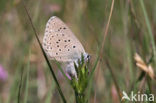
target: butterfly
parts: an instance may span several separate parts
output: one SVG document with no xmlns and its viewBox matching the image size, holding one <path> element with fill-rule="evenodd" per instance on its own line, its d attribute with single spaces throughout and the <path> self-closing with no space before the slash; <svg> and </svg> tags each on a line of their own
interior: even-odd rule
<svg viewBox="0 0 156 103">
<path fill-rule="evenodd" d="M 86 61 L 91 57 L 85 52 L 84 48 L 80 42 L 76 37 L 72 31 L 69 28 L 62 20 L 55 16 L 52 16 L 48 21 L 46 25 L 45 31 L 43 39 L 43 48 L 47 55 L 50 59 L 51 60 L 55 60 L 59 62 L 63 63 L 63 67 L 65 68 L 66 72 L 71 74 L 75 76 L 76 76 L 76 72 L 74 66 L 74 61 L 77 65 L 78 64 L 78 60 L 81 60 L 81 57 L 82 53 L 85 61 Z"/>
</svg>

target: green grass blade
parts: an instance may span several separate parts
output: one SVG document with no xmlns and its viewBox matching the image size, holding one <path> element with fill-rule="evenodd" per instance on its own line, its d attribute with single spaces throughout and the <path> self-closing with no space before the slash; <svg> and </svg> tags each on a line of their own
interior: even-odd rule
<svg viewBox="0 0 156 103">
<path fill-rule="evenodd" d="M 122 97 L 120 88 L 118 82 L 117 82 L 115 74 L 107 58 L 106 58 L 105 62 L 110 72 L 115 85 L 115 87 L 116 87 L 119 99 L 120 101 Z M 121 101 L 121 103 L 122 103 L 122 102 Z"/>
<path fill-rule="evenodd" d="M 52 94 L 55 89 L 56 85 L 54 85 L 53 82 L 50 84 L 53 84 L 50 89 L 48 92 L 45 102 L 46 103 L 51 103 Z"/>
<path fill-rule="evenodd" d="M 62 99 L 64 103 L 66 103 L 66 100 L 64 96 L 58 81 L 52 68 L 48 59 L 47 55 L 45 53 L 40 41 L 38 37 L 38 35 L 35 28 L 33 24 L 30 16 L 26 7 L 24 3 L 24 1 L 22 1 L 23 5 L 29 20 L 31 24 L 33 30 L 36 38 L 38 42 L 43 54 L 49 68 L 52 75 L 57 86 L 57 88 L 59 92 L 59 94 L 60 94 Z"/>
<path fill-rule="evenodd" d="M 90 94 L 91 96 L 92 84 L 93 78 L 92 77 L 89 83 L 87 94 L 87 99 L 89 102 Z"/>
<path fill-rule="evenodd" d="M 91 92 L 92 86 L 91 84 L 93 80 L 93 75 L 95 71 L 97 64 L 98 64 L 99 56 L 98 56 L 93 67 L 91 72 L 89 76 L 88 83 L 89 85 L 87 95 L 87 100 L 89 100 Z"/>
<path fill-rule="evenodd" d="M 23 71 L 22 69 L 21 76 L 18 89 L 17 102 L 18 103 L 22 103 L 20 101 L 21 91 L 23 78 Z"/>
<path fill-rule="evenodd" d="M 139 0 L 142 8 L 145 19 L 145 20 L 147 27 L 148 32 L 151 40 L 153 52 L 154 54 L 154 61 L 156 65 L 156 50 L 155 41 L 153 35 L 152 30 L 149 19 L 147 13 L 144 3 L 144 1 L 143 0 Z"/>
<path fill-rule="evenodd" d="M 140 2 L 143 12 L 145 18 L 145 22 L 147 26 L 147 28 L 151 42 L 153 51 L 154 61 L 154 65 L 156 65 L 156 49 L 154 37 L 152 32 L 152 28 L 149 20 L 147 12 L 145 7 L 144 2 L 143 0 L 140 0 Z M 151 80 L 147 79 L 147 84 L 149 88 L 149 91 L 152 92 L 151 89 L 150 84 L 151 86 L 150 81 Z"/>
<path fill-rule="evenodd" d="M 29 54 L 29 60 L 27 64 L 27 71 L 26 78 L 26 82 L 25 86 L 26 84 L 25 90 L 24 103 L 27 103 L 28 95 L 29 82 L 29 78 L 30 66 L 30 52 Z"/>
<path fill-rule="evenodd" d="M 11 99 L 15 98 L 15 94 L 18 90 L 17 86 L 18 88 L 19 75 L 22 68 L 23 63 L 23 59 L 20 59 L 20 61 L 17 65 L 17 67 L 16 71 L 14 75 L 16 76 L 13 77 L 13 81 L 10 87 L 9 92 L 8 98 L 6 102 L 6 103 L 10 103 L 11 101 L 15 101 Z M 16 98 L 16 100 L 17 100 L 17 99 Z"/>
<path fill-rule="evenodd" d="M 94 73 L 99 60 L 99 56 L 98 56 L 93 67 L 91 72 L 89 76 L 89 82 L 93 76 Z"/>
</svg>

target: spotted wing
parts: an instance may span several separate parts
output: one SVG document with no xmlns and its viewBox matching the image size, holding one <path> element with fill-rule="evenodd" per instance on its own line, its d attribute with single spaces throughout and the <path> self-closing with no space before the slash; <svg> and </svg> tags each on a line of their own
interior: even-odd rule
<svg viewBox="0 0 156 103">
<path fill-rule="evenodd" d="M 57 61 L 64 62 L 68 62 L 73 61 L 81 57 L 81 53 L 85 53 L 85 51 L 83 47 L 79 41 L 68 27 L 66 24 L 57 17 L 55 16 L 54 16 L 50 18 L 47 23 L 46 26 L 45 32 L 43 40 L 43 47 L 46 53 L 51 60 L 56 59 Z"/>
</svg>

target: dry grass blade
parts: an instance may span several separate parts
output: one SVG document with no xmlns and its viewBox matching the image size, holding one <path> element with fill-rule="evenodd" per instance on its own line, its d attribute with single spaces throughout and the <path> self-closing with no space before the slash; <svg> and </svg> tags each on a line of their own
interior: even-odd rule
<svg viewBox="0 0 156 103">
<path fill-rule="evenodd" d="M 138 67 L 149 75 L 151 79 L 156 79 L 156 77 L 154 73 L 153 69 L 151 65 L 147 65 L 139 55 L 139 54 L 136 53 L 134 57 L 134 58 L 136 62 L 137 67 Z"/>
<path fill-rule="evenodd" d="M 99 71 L 100 66 L 100 62 L 103 56 L 102 55 L 104 47 L 106 37 L 108 34 L 109 24 L 110 26 L 110 21 L 111 19 L 114 6 L 114 0 L 112 0 L 110 13 L 109 16 L 107 24 L 105 29 L 103 30 L 105 30 L 104 33 L 103 40 L 100 51 L 99 52 L 99 59 L 97 63 L 97 68 L 96 79 L 98 79 Z"/>
<path fill-rule="evenodd" d="M 98 76 L 99 68 L 100 64 L 100 60 L 101 60 L 103 56 L 101 56 L 103 52 L 104 45 L 106 37 L 108 33 L 109 26 L 112 15 L 113 10 L 114 6 L 114 0 L 112 0 L 111 8 L 110 13 L 106 27 L 104 34 L 103 42 L 102 43 L 101 48 L 99 52 L 99 58 L 100 56 L 98 63 L 97 62 L 97 67 L 98 71 L 97 69 L 97 75 L 95 76 Z M 97 78 L 98 80 L 98 77 Z"/>
<path fill-rule="evenodd" d="M 103 40 L 100 52 L 100 54 L 102 54 L 104 47 L 106 36 L 108 35 L 108 31 L 110 23 L 110 21 L 111 19 L 114 6 L 114 0 L 112 0 L 111 8 L 110 13 L 106 27 L 104 34 Z"/>
</svg>

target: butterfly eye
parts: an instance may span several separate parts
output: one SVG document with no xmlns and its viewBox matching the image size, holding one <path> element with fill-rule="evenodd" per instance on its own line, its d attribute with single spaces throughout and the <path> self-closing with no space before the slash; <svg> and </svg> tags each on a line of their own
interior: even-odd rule
<svg viewBox="0 0 156 103">
<path fill-rule="evenodd" d="M 90 59 L 90 55 L 87 55 L 87 59 Z"/>
</svg>

